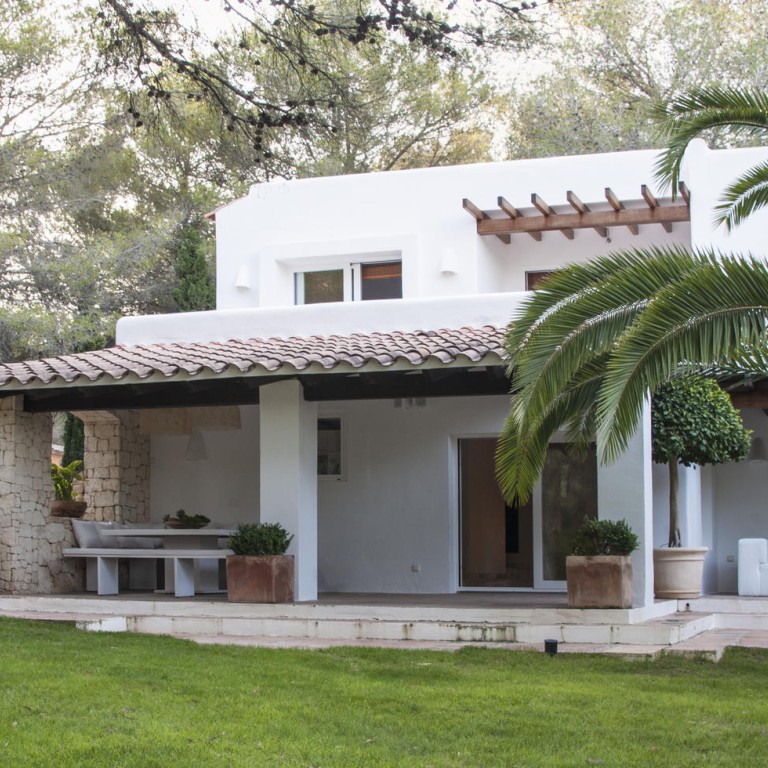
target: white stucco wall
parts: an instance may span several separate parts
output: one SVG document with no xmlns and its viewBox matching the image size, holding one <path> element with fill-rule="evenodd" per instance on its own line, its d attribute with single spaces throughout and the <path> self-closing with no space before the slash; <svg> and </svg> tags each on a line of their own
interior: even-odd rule
<svg viewBox="0 0 768 768">
<path fill-rule="evenodd" d="M 681 174 L 691 190 L 691 224 L 675 224 L 670 236 L 659 226 L 644 226 L 636 237 L 625 228 L 611 228 L 609 242 L 590 230 L 577 231 L 572 242 L 558 232 L 545 233 L 538 243 L 527 235 L 513 235 L 511 245 L 477 235 L 473 218 L 461 206 L 465 197 L 483 209 L 495 209 L 499 194 L 519 208 L 529 208 L 532 191 L 562 212 L 568 210 L 566 192 L 573 189 L 584 202 L 603 201 L 606 186 L 626 201 L 640 198 L 640 185 L 647 182 L 660 198 L 666 193 L 654 183 L 655 151 L 544 159 L 272 183 L 254 187 L 249 195 L 217 211 L 217 312 L 122 319 L 118 325 L 117 341 L 124 344 L 419 329 L 505 323 L 523 296 L 525 271 L 550 269 L 614 250 L 674 242 L 763 255 L 768 211 L 758 213 L 730 234 L 712 222 L 718 195 L 737 173 L 766 158 L 766 149 L 711 151 L 701 142 L 692 143 Z M 346 480 L 318 485 L 320 589 L 443 592 L 456 588 L 455 436 L 496 435 L 507 410 L 507 398 L 431 400 L 425 410 L 394 411 L 391 401 L 322 404 L 345 419 L 346 440 L 352 442 Z M 184 437 L 152 437 L 151 513 L 154 520 L 181 507 L 225 523 L 258 519 L 258 407 L 244 407 L 241 432 L 206 433 L 210 459 L 199 463 L 184 462 Z M 681 485 L 681 501 L 688 512 L 682 535 L 712 547 L 706 566 L 705 589 L 733 592 L 736 584 L 736 541 L 743 536 L 768 536 L 764 502 L 768 495 L 768 469 L 744 464 L 692 471 Z M 399 254 L 403 261 L 404 300 L 294 307 L 294 272 L 327 268 L 363 259 L 390 258 Z M 656 466 L 653 472 L 653 544 L 662 545 L 667 537 L 666 469 Z M 748 412 L 748 425 L 768 442 L 768 422 L 762 411 Z"/>
<path fill-rule="evenodd" d="M 738 539 L 755 537 L 768 538 L 768 463 L 746 462 L 730 463 L 711 468 L 713 492 L 714 522 L 719 591 L 735 593 L 737 584 L 737 549 Z M 760 437 L 768 444 L 768 417 L 761 409 L 743 409 L 742 416 L 746 427 L 754 430 L 753 437 Z"/>
<path fill-rule="evenodd" d="M 640 247 L 659 241 L 689 242 L 689 225 L 677 224 L 669 237 L 660 226 L 644 227 L 636 238 L 624 228 L 610 230 L 610 244 L 591 230 L 577 230 L 574 241 L 567 241 L 560 232 L 546 232 L 538 243 L 525 234 L 514 235 L 509 246 L 494 238 L 478 238 L 474 220 L 461 206 L 465 197 L 484 210 L 496 209 L 499 195 L 520 209 L 530 209 L 534 191 L 559 212 L 573 212 L 565 197 L 571 189 L 586 203 L 605 202 L 605 187 L 611 187 L 621 200 L 639 200 L 641 184 L 652 185 L 656 151 L 550 158 L 275 182 L 254 186 L 247 196 L 217 210 L 217 305 L 219 309 L 292 305 L 294 301 L 293 273 L 310 269 L 325 269 L 360 260 L 388 258 L 400 252 L 403 261 L 403 298 L 524 290 L 524 271 L 550 269 L 620 247 Z M 455 270 L 445 273 L 446 259 L 454 264 Z"/>
<path fill-rule="evenodd" d="M 456 437 L 498 435 L 509 405 L 507 396 L 429 399 L 425 408 L 396 409 L 392 400 L 320 403 L 320 414 L 342 416 L 345 463 L 343 481 L 318 480 L 319 588 L 323 590 L 445 593 L 457 587 L 456 539 L 458 522 Z M 184 461 L 187 437 L 151 437 L 151 520 L 156 521 L 182 507 L 190 514 L 200 513 L 225 524 L 259 520 L 259 406 L 241 406 L 241 430 L 204 433 L 208 458 L 201 461 Z"/>
<path fill-rule="evenodd" d="M 514 310 L 526 296 L 524 292 L 388 301 L 369 301 L 350 304 L 337 303 L 300 306 L 182 313 L 120 318 L 115 335 L 119 344 L 138 344 L 223 341 L 238 339 L 381 332 L 397 331 L 432 330 L 465 326 L 479 328 L 485 325 L 506 326 Z"/>
<path fill-rule="evenodd" d="M 445 593 L 458 589 L 458 439 L 497 436 L 510 405 L 507 395 L 469 398 L 430 398 L 425 407 L 397 408 L 393 400 L 318 403 L 318 414 L 342 418 L 343 452 L 343 479 L 318 479 L 317 488 L 318 587 L 322 591 Z M 151 517 L 154 522 L 182 507 L 190 514 L 200 513 L 226 525 L 259 520 L 259 406 L 241 406 L 241 429 L 204 433 L 208 459 L 188 462 L 183 457 L 188 437 L 151 437 Z M 647 460 L 633 449 L 611 468 L 599 470 L 600 516 L 626 517 L 645 543 L 651 539 L 642 520 L 645 504 L 642 474 L 634 471 Z M 636 604 L 642 604 L 648 590 L 646 552 L 636 555 L 637 591 Z"/>
<path fill-rule="evenodd" d="M 653 604 L 653 567 L 652 563 L 653 535 L 652 507 L 653 503 L 650 406 L 646 405 L 641 416 L 639 424 L 626 449 L 615 463 L 598 467 L 598 515 L 601 519 L 624 520 L 638 536 L 639 547 L 632 556 L 633 566 L 633 606 L 644 606 Z"/>
<path fill-rule="evenodd" d="M 241 405 L 241 430 L 209 431 L 202 432 L 208 459 L 188 461 L 185 457 L 189 436 L 154 436 L 150 438 L 150 520 L 160 522 L 165 514 L 173 515 L 181 507 L 189 514 L 204 514 L 213 521 L 228 524 L 258 521 L 260 487 L 259 479 L 259 407 Z"/>
<path fill-rule="evenodd" d="M 694 247 L 710 247 L 725 253 L 749 253 L 766 256 L 765 230 L 768 225 L 768 209 L 759 210 L 730 232 L 724 226 L 715 224 L 716 209 L 724 189 L 741 174 L 753 166 L 765 162 L 768 157 L 768 150 L 764 148 L 749 148 L 713 151 L 708 149 L 704 141 L 699 139 L 692 142 L 687 151 L 681 175 L 691 190 L 691 242 Z"/>
</svg>

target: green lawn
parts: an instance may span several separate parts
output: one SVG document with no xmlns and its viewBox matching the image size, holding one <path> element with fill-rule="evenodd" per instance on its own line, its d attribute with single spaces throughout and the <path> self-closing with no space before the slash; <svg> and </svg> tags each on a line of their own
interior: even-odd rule
<svg viewBox="0 0 768 768">
<path fill-rule="evenodd" d="M 452 653 L 362 649 L 299 651 L 200 646 L 166 638 L 120 634 L 87 634 L 63 624 L 28 622 L 0 618 L 0 766 L 79 766 L 286 766 L 328 768 L 339 766 L 474 766 L 481 768 L 524 766 L 768 766 L 768 653 L 742 650 L 728 653 L 719 664 L 671 657 L 649 662 L 561 654 L 552 658 L 538 653 L 475 649 Z"/>
</svg>

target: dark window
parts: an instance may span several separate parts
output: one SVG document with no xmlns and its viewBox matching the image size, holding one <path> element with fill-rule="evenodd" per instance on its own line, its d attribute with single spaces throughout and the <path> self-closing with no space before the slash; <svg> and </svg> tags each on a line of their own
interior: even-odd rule
<svg viewBox="0 0 768 768">
<path fill-rule="evenodd" d="M 526 290 L 535 290 L 539 287 L 540 283 L 552 274 L 553 274 L 553 270 L 545 270 L 541 271 L 526 271 Z"/>
<path fill-rule="evenodd" d="M 318 418 L 318 476 L 338 477 L 342 476 L 341 457 L 341 419 L 337 417 L 331 418 Z"/>
<path fill-rule="evenodd" d="M 396 299 L 402 298 L 402 261 L 384 263 L 366 264 L 361 264 L 361 300 Z"/>
</svg>

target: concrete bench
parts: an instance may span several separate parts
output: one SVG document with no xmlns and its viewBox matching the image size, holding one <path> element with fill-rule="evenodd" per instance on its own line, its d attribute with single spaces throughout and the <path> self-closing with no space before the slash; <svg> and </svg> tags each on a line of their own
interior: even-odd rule
<svg viewBox="0 0 768 768">
<path fill-rule="evenodd" d="M 205 559 L 224 559 L 233 552 L 228 549 L 164 549 L 100 548 L 66 548 L 62 552 L 63 557 L 95 558 L 97 567 L 97 591 L 99 595 L 118 595 L 118 559 L 136 559 L 169 560 L 173 562 L 174 590 L 175 597 L 186 597 L 195 595 L 195 574 L 194 565 L 196 560 Z"/>
</svg>

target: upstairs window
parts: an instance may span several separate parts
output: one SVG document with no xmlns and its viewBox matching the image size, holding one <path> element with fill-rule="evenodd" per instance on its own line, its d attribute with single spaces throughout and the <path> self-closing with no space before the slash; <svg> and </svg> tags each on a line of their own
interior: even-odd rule
<svg viewBox="0 0 768 768">
<path fill-rule="evenodd" d="M 554 270 L 543 270 L 541 271 L 528 271 L 525 273 L 526 279 L 526 290 L 530 291 L 533 290 L 537 290 L 541 283 L 552 274 Z"/>
<path fill-rule="evenodd" d="M 360 264 L 360 300 L 395 299 L 402 298 L 402 261 L 367 264 Z"/>
<path fill-rule="evenodd" d="M 344 301 L 344 269 L 328 270 L 298 273 L 296 275 L 296 304 L 313 304 Z"/>
<path fill-rule="evenodd" d="M 314 304 L 331 302 L 391 299 L 402 298 L 402 262 L 397 261 L 353 263 L 338 269 L 299 272 L 295 273 L 295 304 Z"/>
</svg>

